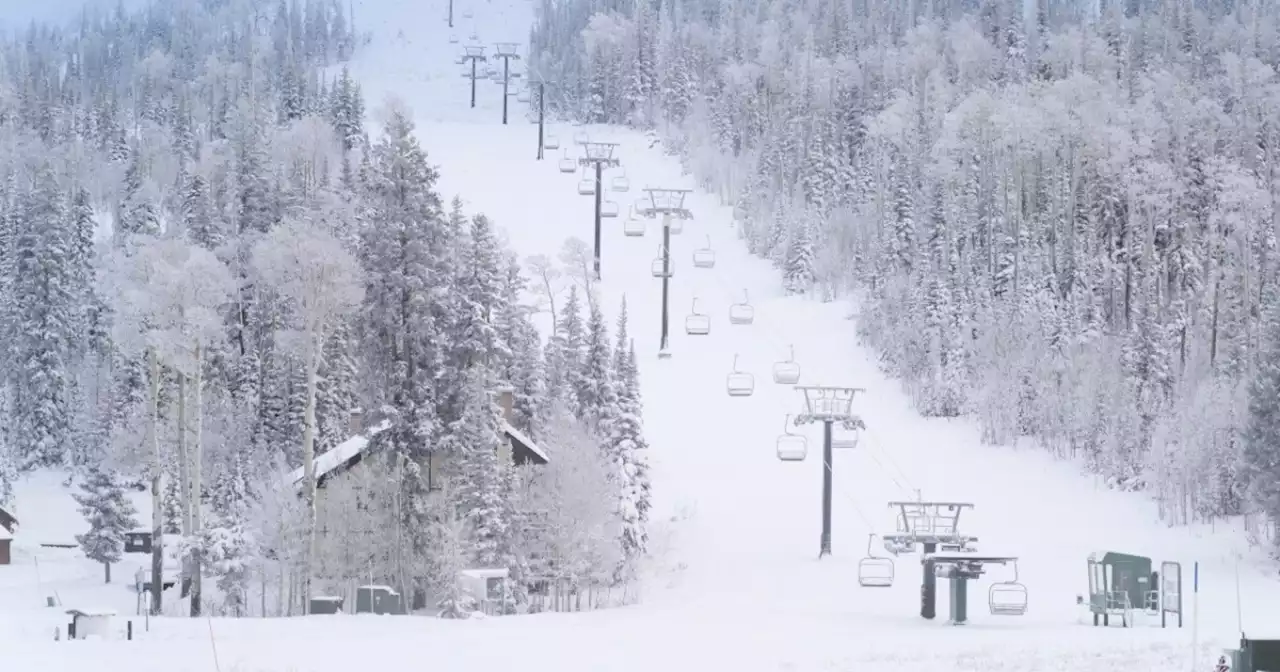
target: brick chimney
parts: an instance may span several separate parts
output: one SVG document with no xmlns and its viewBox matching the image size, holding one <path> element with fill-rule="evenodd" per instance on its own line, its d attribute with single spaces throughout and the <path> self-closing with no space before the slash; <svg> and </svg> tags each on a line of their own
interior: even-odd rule
<svg viewBox="0 0 1280 672">
<path fill-rule="evenodd" d="M 498 389 L 498 399 L 499 405 L 502 411 L 502 416 L 507 423 L 512 423 L 513 415 L 514 392 L 513 388 L 507 387 Z M 499 456 L 501 463 L 508 464 L 514 459 L 513 452 L 512 438 L 504 435 L 504 440 L 500 443 Z"/>
<path fill-rule="evenodd" d="M 513 423 L 513 415 L 514 389 L 509 387 L 499 389 L 499 405 L 502 411 L 502 417 L 509 423 Z"/>
</svg>

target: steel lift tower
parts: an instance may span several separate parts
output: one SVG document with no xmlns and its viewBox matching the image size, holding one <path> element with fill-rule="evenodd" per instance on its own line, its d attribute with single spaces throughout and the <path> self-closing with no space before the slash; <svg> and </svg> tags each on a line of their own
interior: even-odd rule
<svg viewBox="0 0 1280 672">
<path fill-rule="evenodd" d="M 496 43 L 493 58 L 501 58 L 504 64 L 502 78 L 503 93 L 502 116 L 502 125 L 508 125 L 509 84 L 511 79 L 520 77 L 519 73 L 511 73 L 509 64 L 512 59 L 519 60 L 518 43 Z"/>
<path fill-rule="evenodd" d="M 457 63 L 465 65 L 469 60 L 470 64 L 470 74 L 464 73 L 464 77 L 469 78 L 471 82 L 471 88 L 470 107 L 474 109 L 476 105 L 476 93 L 477 63 L 488 61 L 484 53 L 485 47 L 481 46 L 464 46 L 464 54 Z"/>
<path fill-rule="evenodd" d="M 669 286 L 672 270 L 670 256 L 671 234 L 671 222 L 673 218 L 684 220 L 692 219 L 692 213 L 683 205 L 685 198 L 693 190 L 687 189 L 645 188 L 649 203 L 638 209 L 637 213 L 648 218 L 662 217 L 662 236 L 661 257 L 654 262 L 652 270 L 654 276 L 662 279 L 661 332 L 659 358 L 666 359 L 671 357 L 669 349 Z"/>
<path fill-rule="evenodd" d="M 832 554 L 832 535 L 833 443 L 833 425 L 838 422 L 846 429 L 852 431 L 865 429 L 865 422 L 851 410 L 852 400 L 857 393 L 866 391 L 860 388 L 816 386 L 798 386 L 805 399 L 805 412 L 796 416 L 794 423 L 798 426 L 819 422 L 823 423 L 824 429 L 823 441 L 822 526 L 819 558 Z"/>
<path fill-rule="evenodd" d="M 579 165 L 585 167 L 594 166 L 594 251 L 593 268 L 596 281 L 601 280 L 601 245 L 602 199 L 603 186 L 602 179 L 603 168 L 620 166 L 620 160 L 612 156 L 619 143 L 597 142 L 587 142 L 582 144 L 584 153 L 583 157 L 579 159 Z"/>
<path fill-rule="evenodd" d="M 537 114 L 538 136 L 538 145 L 536 159 L 540 161 L 545 158 L 544 153 L 546 138 L 545 128 L 546 104 L 546 88 L 550 83 L 540 79 L 537 84 Z"/>
</svg>

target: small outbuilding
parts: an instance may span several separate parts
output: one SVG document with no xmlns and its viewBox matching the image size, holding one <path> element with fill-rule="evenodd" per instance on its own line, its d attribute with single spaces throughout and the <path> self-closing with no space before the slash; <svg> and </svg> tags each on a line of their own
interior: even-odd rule
<svg viewBox="0 0 1280 672">
<path fill-rule="evenodd" d="M 13 537 L 18 525 L 17 518 L 3 508 L 0 508 L 0 566 L 9 565 L 12 561 L 12 555 L 11 548 Z"/>
<path fill-rule="evenodd" d="M 107 609 L 71 609 L 66 612 L 71 616 L 72 620 L 68 627 L 68 639 L 84 640 L 93 637 L 104 639 L 114 639 L 114 632 L 112 628 L 112 622 L 117 613 L 113 610 Z"/>
<path fill-rule="evenodd" d="M 382 585 L 368 585 L 357 588 L 355 614 L 401 615 L 405 613 L 400 594 L 391 587 Z"/>
<path fill-rule="evenodd" d="M 12 535 L 9 530 L 0 525 L 0 566 L 11 565 L 11 553 Z"/>
</svg>

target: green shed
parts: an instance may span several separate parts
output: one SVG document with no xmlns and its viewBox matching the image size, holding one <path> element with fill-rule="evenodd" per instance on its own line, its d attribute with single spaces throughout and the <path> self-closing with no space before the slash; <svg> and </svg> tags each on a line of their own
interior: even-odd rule
<svg viewBox="0 0 1280 672">
<path fill-rule="evenodd" d="M 1141 610 L 1146 608 L 1148 594 L 1157 587 L 1152 584 L 1153 564 L 1151 558 L 1116 552 L 1102 551 L 1091 554 L 1088 559 L 1090 610 L 1093 614 L 1095 626 L 1099 616 L 1103 616 L 1103 625 L 1108 624 L 1109 614 L 1122 614 L 1126 609 Z"/>
</svg>

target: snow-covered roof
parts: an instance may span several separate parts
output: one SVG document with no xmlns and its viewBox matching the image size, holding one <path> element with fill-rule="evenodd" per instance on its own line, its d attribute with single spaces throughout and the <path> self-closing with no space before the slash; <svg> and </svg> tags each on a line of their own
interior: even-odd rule
<svg viewBox="0 0 1280 672">
<path fill-rule="evenodd" d="M 314 466 L 317 480 L 345 464 L 365 450 L 373 437 L 391 428 L 391 420 L 386 420 L 370 428 L 363 434 L 352 437 L 316 457 Z M 504 419 L 499 426 L 504 434 L 521 444 L 545 463 L 549 461 L 547 453 L 543 450 L 526 435 Z M 285 481 L 295 486 L 301 484 L 304 475 L 303 468 L 292 470 Z"/>
<path fill-rule="evenodd" d="M 117 610 L 108 608 L 95 607 L 93 608 L 73 608 L 66 610 L 66 613 L 73 616 L 90 617 L 108 617 L 117 615 Z"/>
<path fill-rule="evenodd" d="M 549 458 L 545 452 L 525 434 L 517 429 L 504 419 L 501 423 L 501 428 L 503 432 L 523 445 L 529 450 L 539 457 L 544 463 L 549 462 Z"/>
<path fill-rule="evenodd" d="M 314 462 L 315 472 L 317 479 L 327 474 L 363 452 L 368 446 L 371 439 L 391 427 L 391 420 L 385 420 L 370 428 L 364 433 L 350 438 L 316 457 Z M 300 467 L 291 472 L 287 481 L 298 486 L 304 477 L 304 470 Z"/>
</svg>

